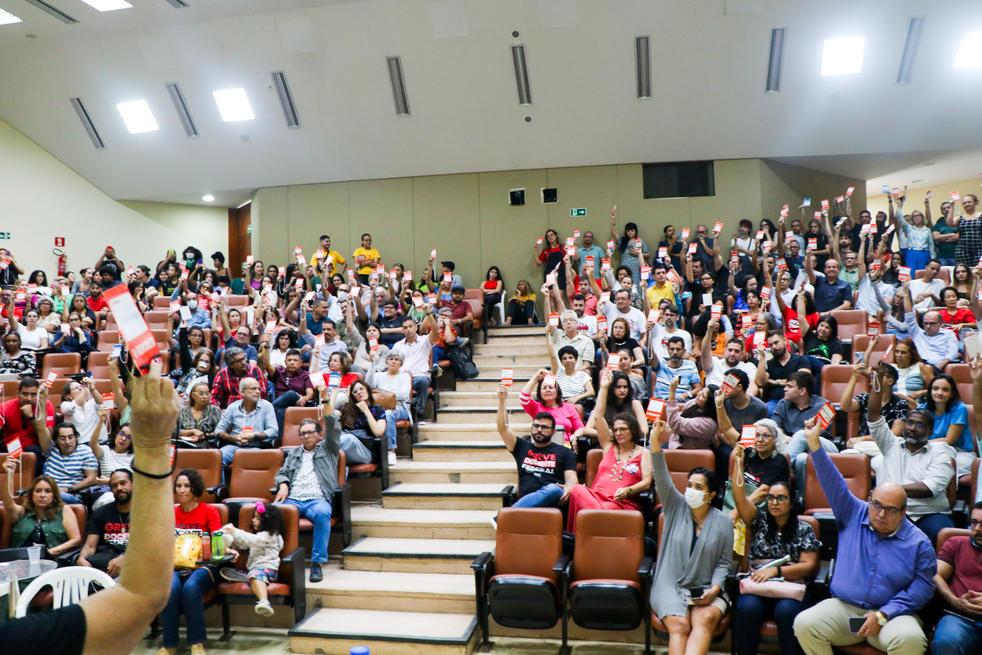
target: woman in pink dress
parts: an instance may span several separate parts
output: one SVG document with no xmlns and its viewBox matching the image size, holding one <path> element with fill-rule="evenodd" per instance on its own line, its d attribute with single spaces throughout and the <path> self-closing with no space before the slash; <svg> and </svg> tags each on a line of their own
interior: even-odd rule
<svg viewBox="0 0 982 655">
<path fill-rule="evenodd" d="M 580 484 L 575 485 L 570 493 L 567 530 L 575 533 L 575 518 L 580 509 L 640 509 L 636 496 L 650 487 L 652 480 L 652 464 L 650 452 L 641 445 L 642 429 L 634 415 L 630 413 L 621 413 L 614 417 L 611 430 L 604 416 L 607 394 L 612 378 L 611 372 L 607 369 L 601 373 L 600 390 L 594 412 L 599 443 L 603 451 L 603 456 L 596 476 L 591 487 Z"/>
</svg>

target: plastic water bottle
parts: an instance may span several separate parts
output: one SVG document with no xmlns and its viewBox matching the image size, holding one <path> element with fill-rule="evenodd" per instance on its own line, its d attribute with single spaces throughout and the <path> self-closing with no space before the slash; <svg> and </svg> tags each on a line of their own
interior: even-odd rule
<svg viewBox="0 0 982 655">
<path fill-rule="evenodd" d="M 224 557 L 225 553 L 224 540 L 222 531 L 217 531 L 212 534 L 211 545 L 212 557 L 218 559 Z"/>
<path fill-rule="evenodd" d="M 211 542 L 209 534 L 206 532 L 201 535 L 201 560 L 207 561 L 212 559 L 212 553 Z"/>
<path fill-rule="evenodd" d="M 370 655 L 370 650 L 368 646 L 358 645 L 360 646 L 355 646 L 350 649 L 349 655 Z"/>
</svg>

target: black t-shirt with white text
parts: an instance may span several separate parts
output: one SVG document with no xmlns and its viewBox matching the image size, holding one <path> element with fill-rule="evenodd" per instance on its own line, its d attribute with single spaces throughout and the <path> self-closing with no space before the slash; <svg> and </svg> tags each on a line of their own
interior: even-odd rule
<svg viewBox="0 0 982 655">
<path fill-rule="evenodd" d="M 519 482 L 519 497 L 522 497 L 552 483 L 561 485 L 565 484 L 565 471 L 569 470 L 576 471 L 576 461 L 573 451 L 567 447 L 551 443 L 544 447 L 537 447 L 527 438 L 517 438 L 515 446 L 512 453 L 518 466 Z"/>
<path fill-rule="evenodd" d="M 98 549 L 110 549 L 119 554 L 125 553 L 130 531 L 130 513 L 119 513 L 115 502 L 98 508 L 92 512 L 88 522 L 87 535 L 99 535 Z"/>
</svg>

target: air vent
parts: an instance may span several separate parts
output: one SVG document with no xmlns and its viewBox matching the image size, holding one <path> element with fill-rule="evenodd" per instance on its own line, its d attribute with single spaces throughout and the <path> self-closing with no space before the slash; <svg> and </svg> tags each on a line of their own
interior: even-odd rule
<svg viewBox="0 0 982 655">
<path fill-rule="evenodd" d="M 519 105 L 532 105 L 526 59 L 525 46 L 520 44 L 511 46 L 517 86 Z"/>
<path fill-rule="evenodd" d="M 898 84 L 909 84 L 911 80 L 912 70 L 920 40 L 925 20 L 925 17 L 912 17 L 909 21 L 905 44 L 898 72 L 897 81 Z"/>
<path fill-rule="evenodd" d="M 521 206 L 525 204 L 525 188 L 520 188 L 518 189 L 509 189 L 509 205 L 514 206 Z"/>
<path fill-rule="evenodd" d="M 393 93 L 396 113 L 401 116 L 410 114 L 404 78 L 401 63 L 401 58 L 397 56 L 390 56 L 386 58 L 389 75 Z"/>
<path fill-rule="evenodd" d="M 776 93 L 780 91 L 781 77 L 783 62 L 783 56 L 785 32 L 786 28 L 775 28 L 771 30 L 771 35 L 765 93 Z"/>
<path fill-rule="evenodd" d="M 166 84 L 170 96 L 183 127 L 188 137 L 193 138 L 199 136 L 197 128 L 191 116 L 183 95 L 177 83 L 175 82 Z"/>
<path fill-rule="evenodd" d="M 38 8 L 59 20 L 67 24 L 77 24 L 79 21 L 73 17 L 65 13 L 53 6 L 41 0 L 24 0 L 28 3 Z"/>
<path fill-rule="evenodd" d="M 273 80 L 284 114 L 288 128 L 293 129 L 300 127 L 299 119 L 291 92 L 290 91 L 284 72 L 281 71 L 272 73 Z"/>
<path fill-rule="evenodd" d="M 635 41 L 636 69 L 637 97 L 641 99 L 651 98 L 650 46 L 650 36 L 636 36 Z"/>
<path fill-rule="evenodd" d="M 98 149 L 104 149 L 104 144 L 79 97 L 70 98 L 70 103 L 75 110 L 94 146 Z"/>
<path fill-rule="evenodd" d="M 189 3 L 184 0 L 166 0 L 169 4 L 176 8 L 185 8 L 190 6 Z"/>
<path fill-rule="evenodd" d="M 558 192 L 557 188 L 541 188 L 540 190 L 541 200 L 542 204 L 550 204 L 558 202 Z"/>
</svg>

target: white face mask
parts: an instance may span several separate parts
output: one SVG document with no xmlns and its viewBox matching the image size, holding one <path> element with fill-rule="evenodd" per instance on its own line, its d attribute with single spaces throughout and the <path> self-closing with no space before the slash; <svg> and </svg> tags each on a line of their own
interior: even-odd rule
<svg viewBox="0 0 982 655">
<path fill-rule="evenodd" d="M 198 306 L 198 302 L 194 300 L 188 302 L 188 307 L 192 312 L 196 310 Z"/>
<path fill-rule="evenodd" d="M 700 507 L 705 504 L 706 493 L 693 488 L 686 488 L 684 496 L 686 502 L 690 508 L 695 509 Z"/>
</svg>

